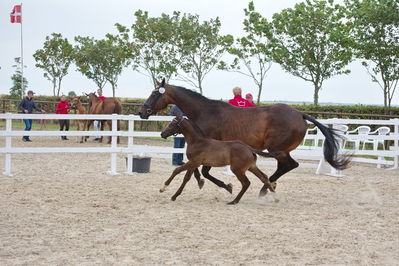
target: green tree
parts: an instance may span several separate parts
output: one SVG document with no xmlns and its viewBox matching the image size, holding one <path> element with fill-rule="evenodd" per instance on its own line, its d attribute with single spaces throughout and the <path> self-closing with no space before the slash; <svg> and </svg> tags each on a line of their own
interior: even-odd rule
<svg viewBox="0 0 399 266">
<path fill-rule="evenodd" d="M 74 60 L 78 71 L 91 80 L 95 83 L 97 87 L 103 89 L 107 82 L 107 80 L 103 71 L 103 65 L 107 63 L 104 62 L 104 58 L 101 51 L 94 38 L 77 36 L 75 40 L 77 44 L 75 48 Z"/>
<path fill-rule="evenodd" d="M 22 84 L 22 74 L 20 70 L 17 70 L 16 73 L 11 76 L 11 79 L 13 83 L 13 85 L 10 89 L 10 96 L 14 98 L 19 98 L 22 96 L 20 95 L 25 95 L 25 92 L 28 86 L 28 82 L 26 78 L 24 76 L 23 79 L 23 89 L 21 92 Z"/>
<path fill-rule="evenodd" d="M 62 35 L 54 32 L 51 36 L 47 36 L 42 49 L 37 50 L 33 55 L 36 62 L 35 66 L 44 70 L 44 77 L 51 81 L 53 85 L 53 96 L 59 96 L 60 92 L 62 79 L 68 74 L 68 70 L 70 65 L 73 60 L 73 46 L 69 43 L 67 39 L 62 37 Z"/>
<path fill-rule="evenodd" d="M 175 46 L 170 43 L 176 36 L 176 21 L 178 14 L 177 12 L 172 16 L 163 13 L 160 17 L 149 17 L 147 11 L 139 10 L 135 12 L 136 22 L 129 28 L 120 24 L 115 24 L 120 34 L 118 39 L 126 45 L 123 45 L 129 48 L 133 69 L 145 75 L 150 78 L 155 87 L 156 81 L 164 77 L 167 81 L 176 74 L 179 64 L 178 54 Z"/>
<path fill-rule="evenodd" d="M 205 77 L 220 61 L 227 48 L 231 46 L 234 40 L 231 35 L 221 36 L 220 31 L 221 23 L 219 18 L 209 20 L 201 23 L 198 15 L 185 14 L 181 17 L 175 11 L 175 21 L 177 22 L 176 31 L 177 36 L 170 40 L 172 45 L 176 45 L 179 54 L 180 62 L 180 68 L 185 74 L 178 72 L 178 79 L 188 83 L 199 89 L 201 94 L 203 93 L 203 81 Z"/>
<path fill-rule="evenodd" d="M 73 91 L 69 91 L 68 93 L 68 97 L 75 97 L 78 95 Z"/>
<path fill-rule="evenodd" d="M 354 41 L 354 46 L 357 58 L 361 59 L 369 74 L 374 82 L 378 83 L 383 92 L 385 107 L 391 107 L 391 102 L 398 84 L 399 76 L 399 2 L 396 0 L 354 0 L 350 1 L 346 1 L 346 6 L 349 11 L 348 18 L 351 23 L 351 35 Z"/>
<path fill-rule="evenodd" d="M 272 55 L 273 61 L 279 63 L 284 70 L 306 81 L 312 82 L 314 87 L 314 104 L 318 106 L 319 100 L 319 93 L 322 87 L 324 81 L 336 75 L 350 73 L 345 68 L 352 60 L 352 51 L 350 44 L 349 32 L 348 27 L 344 22 L 344 8 L 339 5 L 334 5 L 333 0 L 307 0 L 303 2 L 296 4 L 294 8 L 285 9 L 274 15 L 271 23 L 264 22 L 263 30 L 268 37 L 272 46 Z"/>
<path fill-rule="evenodd" d="M 272 64 L 270 49 L 267 38 L 263 30 L 263 26 L 268 22 L 257 12 L 255 10 L 253 2 L 249 2 L 248 8 L 244 9 L 245 15 L 246 17 L 243 23 L 244 25 L 244 29 L 247 34 L 245 37 L 239 38 L 236 41 L 234 46 L 228 49 L 229 53 L 234 56 L 234 61 L 229 65 L 223 62 L 219 65 L 219 69 L 223 69 L 239 73 L 252 79 L 258 89 L 257 102 L 259 105 L 261 94 L 263 89 L 265 76 Z"/>
</svg>

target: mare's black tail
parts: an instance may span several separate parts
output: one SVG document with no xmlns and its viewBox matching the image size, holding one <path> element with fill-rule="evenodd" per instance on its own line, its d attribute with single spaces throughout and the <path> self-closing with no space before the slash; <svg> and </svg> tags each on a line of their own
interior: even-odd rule
<svg viewBox="0 0 399 266">
<path fill-rule="evenodd" d="M 346 169 L 350 161 L 350 156 L 338 156 L 338 151 L 339 147 L 337 138 L 344 138 L 338 135 L 334 129 L 325 126 L 312 117 L 305 114 L 303 114 L 303 118 L 315 124 L 321 131 L 325 137 L 325 140 L 323 150 L 325 160 L 333 167 L 339 170 Z"/>
</svg>

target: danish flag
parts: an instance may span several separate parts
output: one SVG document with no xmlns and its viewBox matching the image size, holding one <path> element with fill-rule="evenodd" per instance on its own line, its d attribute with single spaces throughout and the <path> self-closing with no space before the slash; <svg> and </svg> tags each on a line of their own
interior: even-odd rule
<svg viewBox="0 0 399 266">
<path fill-rule="evenodd" d="M 21 5 L 15 5 L 13 8 L 12 13 L 11 11 L 10 17 L 11 23 L 21 23 L 22 21 L 22 9 Z"/>
</svg>

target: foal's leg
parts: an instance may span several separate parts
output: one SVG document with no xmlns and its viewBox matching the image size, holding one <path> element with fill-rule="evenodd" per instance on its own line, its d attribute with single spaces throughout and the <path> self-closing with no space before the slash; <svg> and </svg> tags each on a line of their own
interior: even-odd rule
<svg viewBox="0 0 399 266">
<path fill-rule="evenodd" d="M 201 179 L 201 175 L 197 167 L 194 171 L 194 175 L 198 183 L 199 189 L 203 189 L 202 188 L 204 185 L 205 180 L 203 179 Z"/>
<path fill-rule="evenodd" d="M 172 197 L 171 200 L 174 201 L 175 201 L 178 196 L 180 195 L 184 188 L 186 184 L 190 179 L 194 171 L 195 170 L 188 170 L 185 175 L 183 181 L 181 185 L 177 191 Z"/>
<path fill-rule="evenodd" d="M 233 173 L 236 175 L 240 182 L 241 182 L 242 186 L 241 190 L 234 200 L 228 203 L 229 205 L 233 205 L 238 203 L 243 195 L 249 187 L 250 183 L 249 179 L 248 179 L 241 169 L 232 169 Z"/>
<path fill-rule="evenodd" d="M 211 168 L 210 166 L 203 166 L 201 172 L 203 176 L 218 186 L 223 188 L 227 190 L 228 192 L 232 193 L 232 184 L 226 184 L 218 179 L 210 175 L 209 172 Z"/>
<path fill-rule="evenodd" d="M 264 174 L 256 165 L 252 167 L 248 169 L 248 170 L 260 179 L 264 184 L 267 188 L 273 192 L 274 192 L 274 189 L 269 180 L 266 174 Z"/>
<path fill-rule="evenodd" d="M 191 161 L 189 161 L 183 165 L 176 168 L 175 169 L 172 173 L 168 180 L 165 181 L 164 185 L 160 190 L 160 192 L 164 192 L 167 186 L 169 186 L 169 185 L 174 178 L 175 176 L 184 171 L 189 169 L 193 169 L 199 167 L 194 165 L 193 164 Z"/>
<path fill-rule="evenodd" d="M 290 171 L 298 167 L 299 166 L 298 162 L 297 162 L 293 159 L 292 158 L 289 153 L 286 153 L 282 156 L 278 156 L 280 157 L 276 158 L 278 161 L 278 167 L 274 174 L 268 179 L 275 190 L 277 185 L 276 182 L 281 176 Z M 259 196 L 265 196 L 268 188 L 265 184 L 260 191 Z"/>
</svg>

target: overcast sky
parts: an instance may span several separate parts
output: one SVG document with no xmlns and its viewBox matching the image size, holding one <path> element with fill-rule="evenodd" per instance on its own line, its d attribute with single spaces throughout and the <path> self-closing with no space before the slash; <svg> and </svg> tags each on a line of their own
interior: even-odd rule
<svg viewBox="0 0 399 266">
<path fill-rule="evenodd" d="M 37 0 L 33 1 L 23 1 L 24 62 L 27 67 L 24 72 L 29 84 L 29 88 L 42 95 L 52 95 L 52 84 L 43 77 L 43 72 L 34 66 L 35 62 L 32 55 L 36 50 L 41 48 L 46 36 L 54 32 L 60 33 L 72 42 L 74 37 L 78 35 L 102 38 L 108 33 L 116 33 L 115 22 L 130 26 L 134 21 L 134 12 L 139 9 L 146 10 L 153 16 L 158 16 L 162 13 L 171 13 L 175 10 L 188 13 L 198 13 L 203 20 L 219 17 L 222 23 L 222 34 L 242 35 L 243 8 L 247 7 L 248 1 L 242 0 L 204 0 L 200 1 L 178 0 L 147 0 L 143 1 L 121 0 L 112 1 L 106 0 L 66 0 L 62 1 L 48 0 Z M 326 81 L 319 96 L 319 102 L 375 104 L 383 104 L 383 94 L 377 83 L 373 83 L 363 67 L 357 61 L 349 65 L 352 74 L 337 76 Z M 13 6 L 22 1 L 2 0 L 0 4 L 0 30 L 1 34 L 0 49 L 0 94 L 7 94 L 12 84 L 10 77 L 14 72 L 14 58 L 20 56 L 20 24 L 11 24 L 9 16 Z M 287 100 L 292 101 L 313 101 L 313 88 L 311 83 L 306 82 L 283 71 L 277 63 L 273 65 L 267 76 L 263 94 L 260 100 L 267 101 Z M 204 80 L 204 95 L 214 99 L 227 99 L 231 97 L 231 90 L 235 85 L 243 88 L 244 93 L 250 92 L 255 95 L 256 90 L 251 80 L 239 74 L 220 71 L 212 71 Z M 140 97 L 145 98 L 149 95 L 151 88 L 151 80 L 127 67 L 120 77 L 116 95 L 120 97 Z M 67 76 L 63 79 L 62 92 L 66 94 L 72 90 L 79 94 L 96 90 L 95 83 L 83 76 L 72 65 Z M 282 9 L 292 7 L 300 0 L 255 0 L 255 9 L 268 18 Z M 399 91 L 393 99 L 393 104 L 399 105 Z M 107 85 L 105 89 L 105 95 L 112 95 L 111 87 Z M 178 85 L 190 88 L 188 84 L 177 82 L 170 82 Z"/>
</svg>

